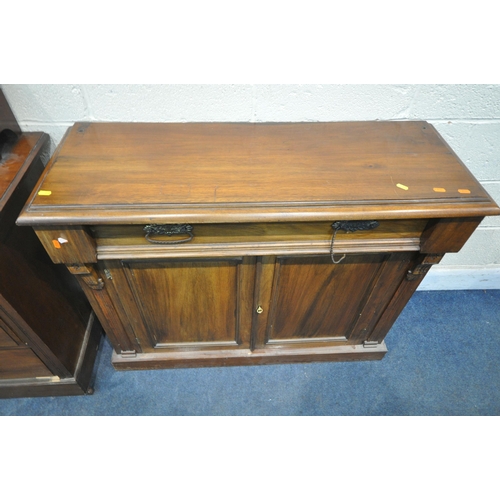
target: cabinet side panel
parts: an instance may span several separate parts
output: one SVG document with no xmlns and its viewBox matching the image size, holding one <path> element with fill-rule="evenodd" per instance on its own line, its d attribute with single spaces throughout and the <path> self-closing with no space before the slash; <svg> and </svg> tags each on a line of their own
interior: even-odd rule
<svg viewBox="0 0 500 500">
<path fill-rule="evenodd" d="M 418 287 L 424 276 L 423 275 L 417 279 L 411 281 L 404 279 L 399 286 L 369 337 L 370 341 L 382 342 L 392 326 Z"/>
<path fill-rule="evenodd" d="M 69 265 L 79 263 L 94 263 L 97 261 L 96 254 L 96 246 L 95 241 L 87 231 L 86 229 L 80 226 L 69 227 L 40 227 L 36 228 L 37 236 L 54 263 L 64 263 Z"/>
<path fill-rule="evenodd" d="M 55 365 L 61 364 L 68 373 L 73 373 L 76 368 L 91 309 L 76 281 L 64 266 L 53 265 L 31 228 L 14 226 L 0 245 L 0 281 L 2 285 L 2 295 L 38 338 L 28 338 L 31 347 L 40 344 L 40 340 L 49 349 L 37 352 L 45 362 L 60 372 Z"/>
<path fill-rule="evenodd" d="M 460 218 L 442 219 L 436 219 L 430 220 L 422 235 L 421 242 L 421 253 L 442 254 L 449 252 L 458 252 L 463 246 L 484 218 L 480 217 L 473 217 L 464 219 Z"/>
<path fill-rule="evenodd" d="M 406 252 L 402 253 L 396 253 L 387 255 L 385 262 L 381 267 L 368 299 L 349 337 L 349 344 L 355 344 L 362 343 L 370 334 L 374 328 L 394 294 L 404 279 L 408 271 L 414 264 L 418 255 L 417 252 Z"/>
<path fill-rule="evenodd" d="M 103 290 L 97 291 L 93 290 L 89 291 L 95 295 L 100 297 L 105 293 L 113 307 L 105 307 L 110 341 L 112 342 L 116 352 L 136 350 L 138 352 L 142 352 L 141 345 L 150 345 L 150 341 L 139 309 L 132 293 L 124 270 L 122 261 L 114 260 L 101 262 L 99 268 L 104 284 Z"/>
</svg>

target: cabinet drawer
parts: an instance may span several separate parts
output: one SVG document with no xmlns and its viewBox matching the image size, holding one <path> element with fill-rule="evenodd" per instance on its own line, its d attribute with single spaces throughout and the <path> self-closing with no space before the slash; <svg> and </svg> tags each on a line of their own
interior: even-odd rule
<svg viewBox="0 0 500 500">
<path fill-rule="evenodd" d="M 28 378 L 54 376 L 37 356 L 28 348 L 18 347 L 17 348 L 7 349 L 0 349 L 0 379 L 7 379 Z"/>
<path fill-rule="evenodd" d="M 109 259 L 121 259 L 192 256 L 227 256 L 285 254 L 323 254 L 329 252 L 333 233 L 332 222 L 297 222 L 299 223 L 213 224 L 196 224 L 192 226 L 192 237 L 189 241 L 181 242 L 190 238 L 187 234 L 168 236 L 154 235 L 149 237 L 158 243 L 147 241 L 143 225 L 93 226 L 92 231 L 96 240 L 98 260 Z M 428 220 L 395 220 L 381 221 L 376 229 L 352 232 L 338 231 L 335 237 L 335 250 L 345 252 L 414 251 L 419 249 L 421 234 Z"/>
</svg>

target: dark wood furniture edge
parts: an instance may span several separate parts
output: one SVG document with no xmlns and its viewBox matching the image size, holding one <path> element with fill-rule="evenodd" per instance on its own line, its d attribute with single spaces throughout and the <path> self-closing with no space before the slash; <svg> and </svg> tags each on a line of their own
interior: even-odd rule
<svg viewBox="0 0 500 500">
<path fill-rule="evenodd" d="M 71 375 L 68 370 L 47 345 L 36 333 L 11 305 L 0 293 L 0 310 L 4 318 L 12 329 L 16 332 L 20 340 L 33 351 L 54 375 L 65 378 Z"/>
<path fill-rule="evenodd" d="M 78 366 L 74 377 L 62 378 L 56 382 L 57 377 L 50 377 L 38 379 L 6 380 L 0 382 L 0 398 L 45 397 L 60 396 L 83 395 L 94 393 L 92 388 L 95 361 L 102 337 L 102 327 L 93 312 L 89 318 L 89 320 L 78 362 Z"/>
<path fill-rule="evenodd" d="M 34 137 L 39 136 L 38 140 L 26 158 L 24 159 L 22 167 L 19 169 L 14 178 L 0 199 L 0 212 L 9 200 L 13 191 L 16 189 L 26 174 L 31 165 L 35 163 L 40 157 L 43 151 L 44 147 L 48 145 L 49 141 L 49 136 L 42 132 L 28 132 L 21 135 L 29 135 Z"/>
<path fill-rule="evenodd" d="M 476 217 L 500 215 L 500 208 L 492 201 L 485 200 L 480 202 L 466 202 L 441 204 L 423 203 L 418 205 L 404 204 L 377 204 L 361 206 L 335 204 L 316 206 L 289 207 L 277 206 L 232 207 L 225 209 L 183 207 L 173 208 L 159 207 L 155 209 L 135 208 L 127 207 L 125 216 L 119 207 L 108 206 L 104 214 L 98 215 L 89 210 L 67 208 L 59 211 L 35 210 L 25 207 L 17 220 L 17 225 L 86 225 L 103 224 L 107 225 L 122 224 L 175 223 L 231 223 L 284 222 L 347 220 L 367 220 L 375 218 L 386 219 L 409 219 L 459 217 Z"/>
<path fill-rule="evenodd" d="M 21 213 L 23 213 L 32 203 L 35 197 L 37 196 L 40 185 L 44 182 L 45 178 L 48 174 L 60 152 L 66 139 L 70 132 L 71 128 L 70 126 L 66 131 L 63 137 L 54 152 L 51 156 L 38 180 L 35 185 L 32 192 L 28 198 Z"/>
</svg>

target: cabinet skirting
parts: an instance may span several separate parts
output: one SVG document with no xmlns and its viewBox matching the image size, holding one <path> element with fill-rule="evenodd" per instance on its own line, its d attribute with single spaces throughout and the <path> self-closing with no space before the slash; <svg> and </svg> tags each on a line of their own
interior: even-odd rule
<svg viewBox="0 0 500 500">
<path fill-rule="evenodd" d="M 294 348 L 241 350 L 225 350 L 139 353 L 134 357 L 124 357 L 114 352 L 112 356 L 112 364 L 118 370 L 132 370 L 178 368 L 207 367 L 255 365 L 339 361 L 348 361 L 379 360 L 383 358 L 388 351 L 384 341 L 374 347 L 365 347 L 361 345 L 350 345 L 316 348 Z"/>
</svg>

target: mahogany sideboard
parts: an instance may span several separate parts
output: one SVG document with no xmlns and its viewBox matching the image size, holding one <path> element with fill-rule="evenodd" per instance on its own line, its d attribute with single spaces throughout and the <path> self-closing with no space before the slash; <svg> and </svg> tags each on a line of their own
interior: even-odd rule
<svg viewBox="0 0 500 500">
<path fill-rule="evenodd" d="M 69 129 L 18 220 L 18 224 L 32 226 L 54 263 L 64 263 L 80 283 L 114 347 L 112 362 L 116 369 L 140 369 L 301 362 L 381 359 L 386 352 L 385 336 L 431 266 L 447 252 L 458 252 L 485 216 L 500 214 L 500 209 L 432 126 L 424 121 L 392 122 L 332 123 L 188 123 L 77 123 Z"/>
<path fill-rule="evenodd" d="M 91 379 L 94 362 L 102 331 L 91 309 L 90 305 L 77 282 L 64 266 L 54 266 L 32 228 L 15 226 L 16 220 L 44 169 L 41 157 L 42 152 L 48 144 L 49 137 L 43 133 L 22 133 L 9 135 L 8 147 L 2 148 L 0 160 L 0 398 L 17 397 L 79 395 L 92 392 Z"/>
</svg>

